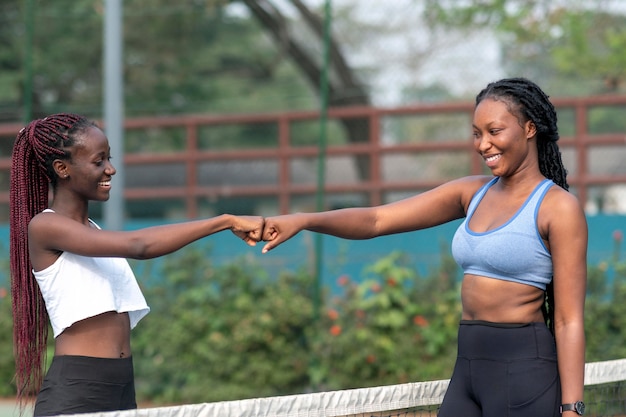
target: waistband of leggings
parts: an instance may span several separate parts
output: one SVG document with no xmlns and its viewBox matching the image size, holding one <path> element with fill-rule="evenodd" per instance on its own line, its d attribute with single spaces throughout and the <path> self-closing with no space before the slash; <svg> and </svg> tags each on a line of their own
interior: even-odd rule
<svg viewBox="0 0 626 417">
<path fill-rule="evenodd" d="M 460 323 L 462 325 L 479 325 L 498 328 L 517 328 L 530 326 L 535 323 L 505 323 L 493 322 L 481 320 L 461 320 Z M 541 324 L 543 323 L 538 323 Z"/>
<path fill-rule="evenodd" d="M 471 320 L 462 320 L 460 323 L 458 352 L 459 356 L 470 358 L 478 358 L 500 360 L 509 360 L 533 358 L 543 358 L 551 360 L 556 359 L 556 348 L 553 335 L 544 323 L 499 323 Z"/>
<path fill-rule="evenodd" d="M 72 355 L 61 355 L 53 357 L 48 374 L 53 377 L 79 379 L 105 381 L 115 383 L 127 383 L 134 381 L 134 373 L 132 357 L 118 358 L 106 358 Z"/>
</svg>

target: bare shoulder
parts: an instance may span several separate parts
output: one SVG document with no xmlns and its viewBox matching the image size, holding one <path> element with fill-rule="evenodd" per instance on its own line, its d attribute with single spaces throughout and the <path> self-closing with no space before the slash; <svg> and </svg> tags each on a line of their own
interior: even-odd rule
<svg viewBox="0 0 626 417">
<path fill-rule="evenodd" d="M 586 218 L 583 207 L 577 197 L 570 192 L 558 186 L 553 186 L 546 194 L 540 210 L 540 223 L 552 228 L 557 227 L 562 227 L 568 229 L 574 228 L 579 229 L 586 229 Z"/>
<path fill-rule="evenodd" d="M 480 188 L 495 178 L 493 176 L 481 175 L 475 175 L 473 176 L 467 176 L 448 182 L 441 187 L 449 187 L 455 191 L 452 191 L 460 195 L 461 201 L 466 210 L 472 198 Z"/>
<path fill-rule="evenodd" d="M 64 230 L 72 224 L 70 223 L 77 223 L 66 217 L 53 212 L 43 212 L 34 216 L 29 223 L 29 235 L 36 235 L 50 230 L 51 232 Z"/>
<path fill-rule="evenodd" d="M 35 245 L 39 246 L 43 249 L 58 250 L 63 250 L 62 246 L 83 239 L 78 239 L 85 233 L 89 233 L 90 228 L 86 227 L 80 223 L 63 215 L 53 212 L 43 212 L 34 216 L 29 223 L 28 230 L 29 241 L 31 246 Z"/>
<path fill-rule="evenodd" d="M 556 185 L 550 188 L 546 194 L 544 202 L 549 211 L 557 215 L 563 215 L 584 216 L 584 210 L 578 198 L 572 193 Z"/>
<path fill-rule="evenodd" d="M 495 177 L 491 176 L 475 175 L 477 176 L 467 176 L 458 178 L 447 182 L 437 187 L 433 190 L 441 189 L 450 191 L 455 192 L 467 193 L 473 195 L 481 187 L 487 183 Z"/>
<path fill-rule="evenodd" d="M 55 217 L 55 213 L 48 212 L 44 212 L 36 215 L 30 220 L 28 227 L 29 236 L 31 239 L 36 236 L 40 233 L 44 231 L 49 226 L 55 223 L 54 221 Z"/>
<path fill-rule="evenodd" d="M 496 177 L 485 175 L 474 175 L 470 176 L 462 177 L 450 182 L 455 183 L 463 185 L 464 187 L 468 187 L 475 190 L 474 193 L 479 188 L 495 178 Z"/>
<path fill-rule="evenodd" d="M 61 251 L 57 246 L 60 239 L 64 238 L 63 227 L 63 217 L 53 212 L 42 212 L 33 217 L 29 223 L 28 230 L 28 241 L 31 264 L 34 270 L 42 270 L 54 263 Z"/>
<path fill-rule="evenodd" d="M 478 175 L 476 176 L 468 176 L 459 178 L 445 183 L 429 191 L 432 197 L 435 202 L 445 202 L 447 206 L 456 207 L 459 216 L 464 216 L 472 199 L 479 189 L 493 179 L 493 176 L 488 176 Z"/>
</svg>

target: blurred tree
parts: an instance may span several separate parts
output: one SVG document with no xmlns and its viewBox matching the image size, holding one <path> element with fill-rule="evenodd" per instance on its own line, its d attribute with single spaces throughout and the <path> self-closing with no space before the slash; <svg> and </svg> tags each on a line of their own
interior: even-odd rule
<svg viewBox="0 0 626 417">
<path fill-rule="evenodd" d="M 131 116 L 180 113 L 310 109 L 319 107 L 316 98 L 322 66 L 323 24 L 322 10 L 312 2 L 301 0 L 183 0 L 173 3 L 162 0 L 135 0 L 124 3 L 124 46 L 127 114 Z M 401 68 L 415 78 L 432 56 L 462 43 L 462 31 L 493 29 L 499 31 L 504 63 L 511 73 L 521 73 L 542 82 L 549 77 L 559 94 L 589 94 L 623 89 L 626 37 L 623 8 L 609 7 L 617 3 L 607 0 L 583 1 L 505 0 L 481 2 L 427 1 L 419 5 L 380 9 L 380 14 L 393 13 L 385 19 L 371 20 L 372 13 L 362 14 L 364 6 L 355 0 L 334 2 L 330 71 L 330 102 L 332 106 L 370 104 L 373 96 L 372 84 L 378 68 Z M 0 5 L 0 119 L 19 120 L 23 103 L 26 6 L 34 3 L 34 74 L 33 103 L 36 115 L 57 111 L 78 111 L 97 118 L 102 108 L 102 0 L 39 2 L 4 0 Z M 347 120 L 343 123 L 350 141 L 365 141 L 368 128 L 360 120 Z"/>
<path fill-rule="evenodd" d="M 326 38 L 324 27 L 324 16 L 308 7 L 300 0 L 289 0 L 299 14 L 300 19 L 288 19 L 272 0 L 242 0 L 258 20 L 272 35 L 279 49 L 284 50 L 315 90 L 319 92 L 320 82 L 323 72 L 328 71 L 328 103 L 330 107 L 343 106 L 370 105 L 371 101 L 367 89 L 358 76 L 356 69 L 350 66 L 338 40 L 331 34 Z M 345 118 L 340 121 L 346 131 L 347 140 L 352 143 L 362 143 L 369 141 L 369 120 L 357 118 Z M 361 179 L 369 179 L 369 162 L 366 157 L 356 155 L 357 168 Z M 329 56 L 328 68 L 325 68 L 323 54 L 324 42 L 328 42 Z"/>
<path fill-rule="evenodd" d="M 14 41 L 16 37 L 24 37 L 24 29 L 19 27 L 18 23 L 20 16 L 20 2 L 16 1 L 10 2 L 4 1 L 0 3 L 0 122 L 5 121 L 12 121 L 19 120 L 23 102 L 20 87 L 23 80 L 23 66 L 21 60 L 20 49 L 20 45 Z"/>
<path fill-rule="evenodd" d="M 173 2 L 163 0 L 137 0 L 125 4 L 125 16 L 124 20 L 126 72 L 125 76 L 127 101 L 130 114 L 145 113 L 162 114 L 204 112 L 244 112 L 312 108 L 315 104 L 314 96 L 291 62 L 282 59 L 279 52 L 254 19 L 228 2 L 218 0 Z"/>
<path fill-rule="evenodd" d="M 173 3 L 163 0 L 136 0 L 124 3 L 124 49 L 125 107 L 128 116 L 238 111 L 263 111 L 285 109 L 311 109 L 316 107 L 315 95 L 289 60 L 280 59 L 280 53 L 253 18 L 227 2 L 218 0 L 197 1 L 189 0 Z M 70 0 L 60 0 L 53 2 L 34 2 L 33 79 L 33 108 L 35 117 L 57 111 L 76 111 L 97 119 L 102 113 L 102 41 L 103 9 L 101 0 L 87 0 L 77 3 Z M 0 104 L 4 121 L 18 121 L 24 101 L 24 75 L 22 63 L 24 59 L 26 2 L 7 0 L 0 4 Z"/>
<path fill-rule="evenodd" d="M 609 0 L 571 0 L 565 1 L 543 0 L 501 0 L 461 2 L 427 0 L 425 11 L 433 25 L 473 28 L 493 28 L 500 34 L 504 64 L 510 73 L 521 74 L 540 81 L 545 85 L 549 82 L 561 94 L 594 94 L 623 91 L 626 78 L 623 69 L 626 64 L 626 18 L 623 7 L 613 7 L 617 3 Z"/>
</svg>

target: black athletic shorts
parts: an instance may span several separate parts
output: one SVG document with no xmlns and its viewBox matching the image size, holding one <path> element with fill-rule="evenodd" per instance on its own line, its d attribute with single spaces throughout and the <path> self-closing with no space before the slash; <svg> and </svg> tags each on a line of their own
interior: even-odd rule
<svg viewBox="0 0 626 417">
<path fill-rule="evenodd" d="M 45 377 L 35 405 L 34 417 L 121 410 L 137 408 L 135 399 L 134 376 L 132 357 L 116 359 L 100 358 L 81 356 L 55 356 Z"/>
<path fill-rule="evenodd" d="M 458 355 L 453 374 L 438 415 L 444 417 L 560 417 L 559 408 L 561 400 L 560 382 L 557 365 L 556 347 L 553 335 L 544 323 L 534 323 L 514 325 L 493 323 L 478 321 L 462 321 L 459 330 Z"/>
</svg>

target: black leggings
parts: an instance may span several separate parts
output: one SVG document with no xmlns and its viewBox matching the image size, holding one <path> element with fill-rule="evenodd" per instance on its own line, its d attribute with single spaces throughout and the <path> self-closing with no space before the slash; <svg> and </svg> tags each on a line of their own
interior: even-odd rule
<svg viewBox="0 0 626 417">
<path fill-rule="evenodd" d="M 137 408 L 135 399 L 134 376 L 132 357 L 116 359 L 100 358 L 81 356 L 55 356 L 45 377 L 35 405 L 34 417 L 49 416 L 65 414 L 88 413 L 129 409 Z"/>
<path fill-rule="evenodd" d="M 535 323 L 514 325 L 465 320 L 460 323 L 458 342 L 458 355 L 453 374 L 438 415 L 444 417 L 558 417 L 561 399 L 559 378 L 554 337 L 544 323 Z"/>
</svg>

